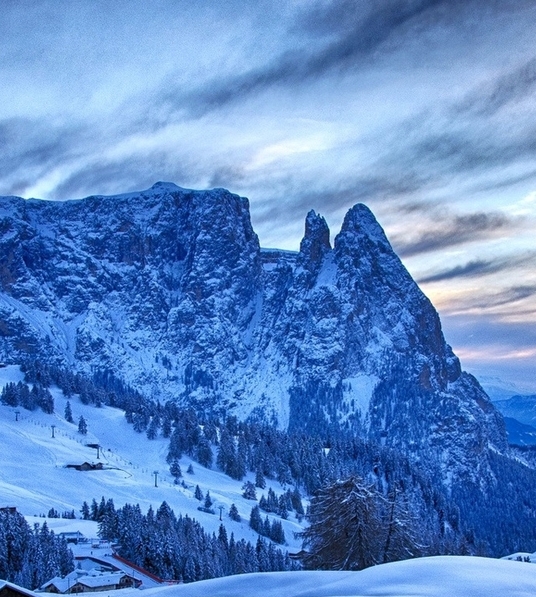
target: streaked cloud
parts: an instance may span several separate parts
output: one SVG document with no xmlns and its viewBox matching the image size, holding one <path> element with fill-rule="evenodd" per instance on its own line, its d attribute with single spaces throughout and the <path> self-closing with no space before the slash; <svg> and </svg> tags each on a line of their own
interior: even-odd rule
<svg viewBox="0 0 536 597">
<path fill-rule="evenodd" d="M 536 261 L 536 252 L 528 252 L 520 255 L 512 255 L 488 260 L 480 259 L 470 261 L 462 265 L 457 265 L 453 267 L 421 276 L 417 280 L 419 284 L 426 284 L 459 278 L 478 278 L 484 276 L 488 276 L 503 271 L 511 272 L 515 269 L 521 267 L 532 267 Z"/>
<path fill-rule="evenodd" d="M 461 244 L 472 243 L 487 237 L 505 234 L 515 228 L 516 222 L 505 215 L 497 212 L 485 213 L 455 214 L 439 211 L 436 220 L 425 220 L 421 225 L 421 229 L 407 235 L 393 237 L 392 241 L 400 255 L 406 257 L 429 252 L 438 251 Z"/>
</svg>

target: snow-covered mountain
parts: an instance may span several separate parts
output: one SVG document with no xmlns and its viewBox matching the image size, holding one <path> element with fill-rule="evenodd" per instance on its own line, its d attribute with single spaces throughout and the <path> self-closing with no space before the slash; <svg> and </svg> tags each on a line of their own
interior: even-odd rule
<svg viewBox="0 0 536 597">
<path fill-rule="evenodd" d="M 207 532 L 217 532 L 221 523 L 238 539 L 255 542 L 258 536 L 249 526 L 250 510 L 257 502 L 243 497 L 242 486 L 245 480 L 255 481 L 251 473 L 242 481 L 233 480 L 219 470 L 205 468 L 185 455 L 180 459 L 183 475 L 181 483 L 176 484 L 170 474 L 166 458 L 170 440 L 160 437 L 148 442 L 146 437 L 135 432 L 120 409 L 104 406 L 99 409 L 71 398 L 73 414 L 77 421 L 81 415 L 87 420 L 88 434 L 80 435 L 76 424 L 70 423 L 63 417 L 67 399 L 59 389 L 52 388 L 55 405 L 55 414 L 46 414 L 40 410 L 32 411 L 0 405 L 0 422 L 3 448 L 0 452 L 0 506 L 13 506 L 33 522 L 43 523 L 39 516 L 46 515 L 52 507 L 60 513 L 74 511 L 79 520 L 47 518 L 47 524 L 57 532 L 80 531 L 87 537 L 97 537 L 97 523 L 80 520 L 80 510 L 84 501 L 90 504 L 92 499 L 112 498 L 117 507 L 138 503 L 145 513 L 150 506 L 156 511 L 164 500 L 175 512 L 197 519 Z M 286 540 L 285 550 L 299 551 L 302 542 L 293 535 L 304 527 L 292 513 L 286 521 L 270 513 L 270 518 L 280 520 L 284 528 Z M 21 381 L 24 377 L 17 366 L 0 368 L 0 389 L 7 383 Z M 201 503 L 194 496 L 197 485 L 205 496 L 209 491 L 213 501 L 214 514 L 198 510 Z M 67 466 L 86 462 L 103 465 L 102 470 L 79 471 Z M 285 491 L 277 481 L 271 479 L 266 490 L 258 490 L 258 499 L 271 488 L 279 496 Z M 236 505 L 242 521 L 231 520 L 229 513 L 232 504 Z M 186 472 L 191 463 L 194 472 Z M 95 444 L 100 446 L 99 452 L 94 448 Z"/>
<path fill-rule="evenodd" d="M 327 223 L 313 211 L 306 216 L 305 233 L 298 253 L 262 249 L 251 225 L 247 200 L 222 189 L 194 191 L 159 182 L 147 191 L 110 197 L 97 196 L 65 202 L 0 198 L 0 358 L 14 364 L 30 358 L 61 364 L 86 373 L 107 370 L 152 398 L 171 399 L 205 409 L 233 412 L 243 418 L 253 413 L 277 420 L 280 426 L 315 431 L 335 423 L 439 466 L 445 478 L 485 475 L 487 451 L 504 452 L 507 446 L 503 420 L 475 379 L 461 370 L 460 363 L 444 339 L 437 312 L 406 271 L 368 207 L 356 205 L 348 213 L 332 248 Z"/>
</svg>

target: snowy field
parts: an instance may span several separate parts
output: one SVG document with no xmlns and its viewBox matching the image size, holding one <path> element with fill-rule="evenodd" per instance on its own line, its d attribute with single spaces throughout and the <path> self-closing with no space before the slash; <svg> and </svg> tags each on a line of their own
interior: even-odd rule
<svg viewBox="0 0 536 597">
<path fill-rule="evenodd" d="M 151 506 L 155 509 L 165 500 L 177 514 L 187 514 L 200 522 L 207 532 L 218 532 L 221 505 L 222 521 L 230 535 L 232 531 L 237 539 L 243 538 L 255 543 L 258 535 L 249 528 L 250 510 L 256 502 L 242 498 L 242 484 L 247 479 L 255 481 L 252 474 L 240 482 L 231 479 L 219 471 L 206 469 L 185 456 L 180 462 L 186 487 L 174 484 L 165 459 L 169 440 L 161 438 L 149 441 L 144 434 L 137 434 L 126 421 L 123 410 L 107 407 L 98 408 L 82 404 L 76 397 L 70 400 L 75 422 L 82 415 L 87 421 L 88 435 L 79 434 L 77 424 L 69 424 L 63 417 L 66 401 L 61 391 L 51 387 L 56 412 L 49 416 L 40 410 L 32 411 L 0 405 L 0 420 L 2 443 L 0 454 L 0 506 L 15 506 L 25 516 L 39 516 L 47 513 L 52 507 L 61 512 L 74 510 L 78 517 L 84 500 L 89 504 L 94 497 L 99 502 L 102 496 L 113 499 L 117 508 L 127 503 L 139 504 L 144 512 Z M 289 551 L 298 551 L 301 543 L 294 538 L 294 532 L 303 529 L 291 513 L 287 521 L 282 521 Z M 214 515 L 198 511 L 199 501 L 193 497 L 197 483 L 205 495 L 209 490 L 213 501 Z M 19 381 L 24 378 L 18 367 L 10 366 L 0 369 L 0 389 L 9 381 Z M 106 470 L 82 472 L 64 467 L 68 464 L 80 464 L 86 461 L 92 463 L 102 462 Z M 235 502 L 243 522 L 232 522 L 228 516 L 229 508 Z M 257 498 L 270 487 L 278 494 L 284 490 L 277 482 L 268 480 L 266 490 L 257 490 Z M 85 521 L 67 521 L 71 524 L 68 530 L 79 530 L 86 534 L 80 525 Z M 67 522 L 60 519 L 50 519 L 48 523 L 52 529 Z M 97 449 L 86 447 L 87 443 L 98 443 L 102 448 L 97 460 Z M 190 462 L 195 470 L 193 475 L 186 472 Z M 158 471 L 156 488 L 154 471 Z"/>
<path fill-rule="evenodd" d="M 359 572 L 290 572 L 249 574 L 169 587 L 143 590 L 143 597 L 368 597 L 534 597 L 536 593 L 536 566 L 518 562 L 472 557 L 444 556 L 405 561 L 378 566 Z M 121 597 L 132 597 L 133 590 L 122 590 Z M 94 597 L 107 597 L 108 593 L 98 594 Z"/>
</svg>

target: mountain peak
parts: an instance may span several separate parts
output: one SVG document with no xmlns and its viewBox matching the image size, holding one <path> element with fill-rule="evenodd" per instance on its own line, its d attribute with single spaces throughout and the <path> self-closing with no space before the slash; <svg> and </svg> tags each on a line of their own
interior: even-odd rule
<svg viewBox="0 0 536 597">
<path fill-rule="evenodd" d="M 300 252 L 308 262 L 315 264 L 319 264 L 322 260 L 325 254 L 331 250 L 330 239 L 330 232 L 325 219 L 313 210 L 310 210 L 306 217 L 305 224 L 305 233 L 300 245 Z"/>
<path fill-rule="evenodd" d="M 344 219 L 339 237 L 346 234 L 356 235 L 358 237 L 366 237 L 377 243 L 385 244 L 389 245 L 386 235 L 370 209 L 365 204 L 356 204 L 348 211 Z"/>
<path fill-rule="evenodd" d="M 170 182 L 162 181 L 157 181 L 156 183 L 151 186 L 150 190 L 161 191 L 172 191 L 183 190 L 183 189 L 174 183 Z"/>
</svg>

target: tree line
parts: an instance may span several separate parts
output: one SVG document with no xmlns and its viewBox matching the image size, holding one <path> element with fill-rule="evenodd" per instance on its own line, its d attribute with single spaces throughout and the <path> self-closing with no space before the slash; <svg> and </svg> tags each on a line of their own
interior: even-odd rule
<svg viewBox="0 0 536 597">
<path fill-rule="evenodd" d="M 32 529 L 21 514 L 16 512 L 0 511 L 0 578 L 4 579 L 26 588 L 33 590 L 38 588 L 55 576 L 65 576 L 74 569 L 73 555 L 64 539 L 55 535 L 53 531 L 49 530 L 46 522 L 40 525 L 36 524 Z"/>
<path fill-rule="evenodd" d="M 536 507 L 532 498 L 533 488 L 536 484 L 536 473 L 534 469 L 497 454 L 490 454 L 489 463 L 497 481 L 481 486 L 469 480 L 447 487 L 441 481 L 440 471 L 424 458 L 418 464 L 396 450 L 383 447 L 369 438 L 361 437 L 334 426 L 319 428 L 315 433 L 308 425 L 306 430 L 295 422 L 290 430 L 280 430 L 261 413 L 255 413 L 246 421 L 238 421 L 235 417 L 205 407 L 197 409 L 182 407 L 175 401 L 161 403 L 143 396 L 118 379 L 109 371 L 98 371 L 90 378 L 66 370 L 32 362 L 26 366 L 26 381 L 43 385 L 52 381 L 62 388 L 67 395 L 78 394 L 81 400 L 96 406 L 107 404 L 124 409 L 126 418 L 137 432 L 145 434 L 150 440 L 159 437 L 169 438 L 168 461 L 177 482 L 180 477 L 178 462 L 184 453 L 206 467 L 217 467 L 234 479 L 241 480 L 249 473 L 254 473 L 258 488 L 263 479 L 275 479 L 284 486 L 297 488 L 309 496 L 339 480 L 357 475 L 387 499 L 395 491 L 404 496 L 409 508 L 420 522 L 423 536 L 434 538 L 434 553 L 458 553 L 467 550 L 474 554 L 500 556 L 520 549 L 536 551 Z"/>
<path fill-rule="evenodd" d="M 292 570 L 299 568 L 289 557 L 272 543 L 259 537 L 255 545 L 243 539 L 236 540 L 232 532 L 229 538 L 225 526 L 220 525 L 218 533 L 208 534 L 197 521 L 187 515 L 176 515 L 165 501 L 155 512 L 151 506 L 145 515 L 138 505 L 127 504 L 121 508 L 116 509 L 112 499 L 102 500 L 99 505 L 94 499 L 90 507 L 86 502 L 82 509 L 82 514 L 99 522 L 99 537 L 115 543 L 118 554 L 163 579 L 189 582 L 242 573 Z"/>
</svg>

